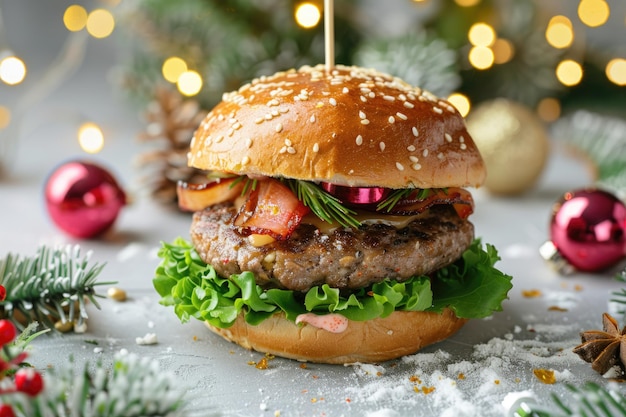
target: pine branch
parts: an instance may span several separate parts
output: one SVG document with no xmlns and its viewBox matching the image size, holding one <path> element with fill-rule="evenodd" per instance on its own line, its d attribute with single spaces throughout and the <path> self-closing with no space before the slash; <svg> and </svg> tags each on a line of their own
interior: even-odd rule
<svg viewBox="0 0 626 417">
<path fill-rule="evenodd" d="M 618 304 L 626 305 L 626 288 L 622 288 L 618 291 L 611 292 L 612 297 L 609 301 Z M 615 279 L 620 282 L 626 284 L 626 268 L 615 276 Z M 622 321 L 626 321 L 626 307 L 619 309 L 618 312 L 624 316 Z"/>
<path fill-rule="evenodd" d="M 42 245 L 33 257 L 23 257 L 9 253 L 4 259 L 0 259 L 0 284 L 6 288 L 6 299 L 0 303 L 0 318 L 8 318 L 20 329 L 30 322 L 37 321 L 47 328 L 54 328 L 54 321 L 75 322 L 80 326 L 87 317 L 85 301 L 90 300 L 99 309 L 96 297 L 103 297 L 95 293 L 95 286 L 114 284 L 110 282 L 98 282 L 96 278 L 103 268 L 104 264 L 89 265 L 90 253 L 81 258 L 79 246 L 52 249 Z"/>
<path fill-rule="evenodd" d="M 111 367 L 99 362 L 94 365 L 87 363 L 82 371 L 77 371 L 71 357 L 67 367 L 49 369 L 44 376 L 44 390 L 35 397 L 17 394 L 0 396 L 0 403 L 11 405 L 17 417 L 58 417 L 81 416 L 87 417 L 98 416 L 119 417 L 174 417 L 183 416 L 183 399 L 184 391 L 175 379 L 174 375 L 160 370 L 156 361 L 130 354 L 117 354 Z"/>
<path fill-rule="evenodd" d="M 615 389 L 608 389 L 594 383 L 587 383 L 581 387 L 577 387 L 567 383 L 566 387 L 570 393 L 570 398 L 561 398 L 554 393 L 550 396 L 555 406 L 551 407 L 547 407 L 528 402 L 524 402 L 512 415 L 519 417 L 554 417 L 577 416 L 616 417 L 626 417 L 626 396 Z"/>
<path fill-rule="evenodd" d="M 567 117 L 560 120 L 553 125 L 553 137 L 571 147 L 590 161 L 593 165 L 596 183 L 611 189 L 622 195 L 626 194 L 626 120 L 597 114 L 580 110 Z"/>
</svg>

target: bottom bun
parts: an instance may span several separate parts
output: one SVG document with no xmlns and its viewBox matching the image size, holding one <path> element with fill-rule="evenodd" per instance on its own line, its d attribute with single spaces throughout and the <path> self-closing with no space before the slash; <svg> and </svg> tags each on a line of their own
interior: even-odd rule
<svg viewBox="0 0 626 417">
<path fill-rule="evenodd" d="M 283 313 L 276 314 L 255 326 L 246 323 L 241 313 L 232 327 L 224 329 L 207 324 L 212 331 L 226 339 L 248 349 L 297 360 L 321 363 L 342 364 L 359 362 L 364 363 L 374 363 L 386 361 L 417 352 L 421 348 L 447 338 L 459 330 L 467 320 L 456 317 L 451 310 L 446 309 L 441 313 L 405 311 L 397 311 L 385 318 L 378 318 L 364 322 L 350 321 L 346 330 L 340 333 L 332 333 L 307 324 L 300 326 L 285 318 Z"/>
</svg>

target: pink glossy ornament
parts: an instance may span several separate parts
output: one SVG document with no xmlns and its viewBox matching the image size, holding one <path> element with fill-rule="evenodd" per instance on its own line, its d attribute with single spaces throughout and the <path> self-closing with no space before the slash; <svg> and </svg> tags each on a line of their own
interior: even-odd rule
<svg viewBox="0 0 626 417">
<path fill-rule="evenodd" d="M 596 189 L 584 189 L 565 193 L 561 200 L 554 205 L 550 228 L 552 242 L 561 255 L 566 260 L 579 271 L 596 272 L 606 269 L 614 265 L 626 256 L 626 205 L 610 193 Z"/>
<path fill-rule="evenodd" d="M 70 235 L 79 238 L 89 238 L 97 236 L 110 228 L 116 219 L 121 209 L 126 203 L 126 195 L 113 176 L 104 168 L 93 163 L 82 161 L 72 161 L 62 165 L 55 169 L 48 179 L 45 186 L 45 197 L 48 213 L 57 226 Z"/>
</svg>

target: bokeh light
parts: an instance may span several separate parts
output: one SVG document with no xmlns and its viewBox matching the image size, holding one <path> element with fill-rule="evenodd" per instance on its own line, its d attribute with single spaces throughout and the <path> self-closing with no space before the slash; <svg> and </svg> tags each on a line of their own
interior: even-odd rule
<svg viewBox="0 0 626 417">
<path fill-rule="evenodd" d="M 188 96 L 193 96 L 197 94 L 201 91 L 203 83 L 202 78 L 198 72 L 190 70 L 184 72 L 178 77 L 177 84 L 177 88 L 183 95 Z"/>
<path fill-rule="evenodd" d="M 21 83 L 24 79 L 26 75 L 26 66 L 23 61 L 19 58 L 15 56 L 8 56 L 0 60 L 0 80 L 9 85 L 15 85 Z"/>
<path fill-rule="evenodd" d="M 84 7 L 77 5 L 70 5 L 65 11 L 63 17 L 63 21 L 65 26 L 68 30 L 73 32 L 77 32 L 85 28 L 87 22 L 88 14 Z"/>
<path fill-rule="evenodd" d="M 565 59 L 559 63 L 556 69 L 556 75 L 559 81 L 566 86 L 573 86 L 579 84 L 582 79 L 583 75 L 583 71 L 582 66 L 577 62 L 569 59 Z"/>
<path fill-rule="evenodd" d="M 538 103 L 537 110 L 538 115 L 543 121 L 548 122 L 552 122 L 556 120 L 560 117 L 561 113 L 561 104 L 557 99 L 548 97 L 543 99 Z"/>
<path fill-rule="evenodd" d="M 471 7 L 476 5 L 480 3 L 481 0 L 455 0 L 455 3 L 460 6 L 463 7 Z"/>
<path fill-rule="evenodd" d="M 162 74 L 166 80 L 172 83 L 176 83 L 181 74 L 183 74 L 188 68 L 186 63 L 183 59 L 179 57 L 174 56 L 166 59 L 162 66 Z"/>
<path fill-rule="evenodd" d="M 554 16 L 549 22 L 545 32 L 546 39 L 551 46 L 561 49 L 569 47 L 572 43 L 574 39 L 574 33 L 571 21 L 567 17 L 559 15 L 560 16 Z"/>
<path fill-rule="evenodd" d="M 485 23 L 476 23 L 471 26 L 468 32 L 468 38 L 471 44 L 475 46 L 481 46 L 485 47 L 490 46 L 495 42 L 496 36 L 494 29 L 489 25 Z"/>
<path fill-rule="evenodd" d="M 622 58 L 613 58 L 607 65 L 605 71 L 607 78 L 613 83 L 619 86 L 626 86 L 626 59 Z"/>
<path fill-rule="evenodd" d="M 321 12 L 317 5 L 312 3 L 306 2 L 298 5 L 295 11 L 295 19 L 298 25 L 304 28 L 311 28 L 317 26 L 321 19 Z"/>
<path fill-rule="evenodd" d="M 113 32 L 115 25 L 115 21 L 113 15 L 108 10 L 102 9 L 97 9 L 89 13 L 86 24 L 87 32 L 92 36 L 99 39 L 108 37 Z"/>
<path fill-rule="evenodd" d="M 482 46 L 473 46 L 470 51 L 468 57 L 470 64 L 477 69 L 482 70 L 488 69 L 493 65 L 494 61 L 494 54 L 492 50 L 488 47 Z"/>
<path fill-rule="evenodd" d="M 101 151 L 104 145 L 104 136 L 102 131 L 98 125 L 92 122 L 88 122 L 83 124 L 79 127 L 78 134 L 78 139 L 80 147 L 86 152 L 93 154 L 97 153 Z"/>
<path fill-rule="evenodd" d="M 590 27 L 597 27 L 603 25 L 608 20 L 610 13 L 609 5 L 603 0 L 581 0 L 578 7 L 578 15 L 581 21 L 586 25 Z"/>
<path fill-rule="evenodd" d="M 514 45 L 509 40 L 501 38 L 497 38 L 492 47 L 493 52 L 494 56 L 494 63 L 499 64 L 503 64 L 510 61 L 513 58 L 515 51 Z"/>
<path fill-rule="evenodd" d="M 459 112 L 464 118 L 468 115 L 471 108 L 471 104 L 469 98 L 461 93 L 452 93 L 447 99 Z"/>
<path fill-rule="evenodd" d="M 0 130 L 5 129 L 10 124 L 11 118 L 11 114 L 10 110 L 6 107 L 4 106 L 0 106 Z"/>
</svg>

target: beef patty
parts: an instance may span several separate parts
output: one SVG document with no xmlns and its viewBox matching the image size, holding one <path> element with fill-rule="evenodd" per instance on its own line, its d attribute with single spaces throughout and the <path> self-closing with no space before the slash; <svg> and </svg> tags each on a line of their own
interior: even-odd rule
<svg viewBox="0 0 626 417">
<path fill-rule="evenodd" d="M 324 235 L 315 225 L 301 223 L 288 240 L 274 242 L 258 247 L 251 244 L 248 238 L 239 234 L 231 224 L 237 210 L 231 205 L 217 205 L 194 214 L 191 229 L 191 238 L 202 259 L 213 266 L 218 274 L 225 277 L 248 270 L 255 274 L 258 285 L 268 288 L 274 287 L 303 291 L 324 283 L 340 289 L 358 289 L 389 278 L 401 281 L 416 275 L 428 274 L 457 260 L 473 240 L 474 228 L 469 221 L 459 218 L 451 206 L 435 206 L 400 230 L 387 224 L 366 224 L 357 229 L 339 228 Z"/>
</svg>

